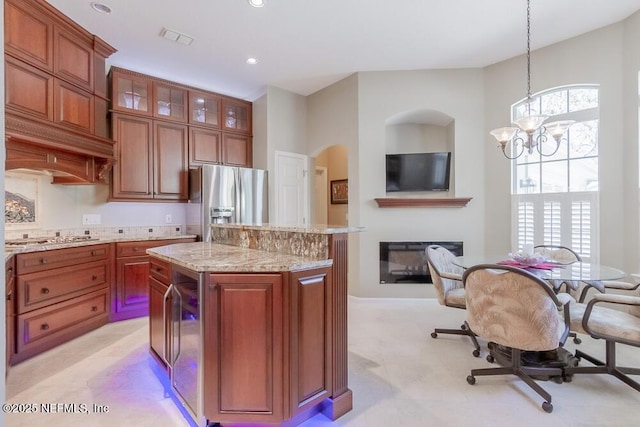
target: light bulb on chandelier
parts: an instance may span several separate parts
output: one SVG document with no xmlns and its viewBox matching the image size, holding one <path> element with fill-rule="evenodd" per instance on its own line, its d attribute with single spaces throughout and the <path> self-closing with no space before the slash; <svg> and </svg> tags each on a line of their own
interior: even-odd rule
<svg viewBox="0 0 640 427">
<path fill-rule="evenodd" d="M 558 150 L 564 134 L 574 122 L 570 120 L 560 121 L 544 124 L 548 116 L 538 113 L 534 107 L 535 100 L 531 95 L 531 66 L 530 43 L 530 0 L 527 0 L 527 94 L 525 112 L 512 123 L 518 127 L 504 127 L 492 130 L 490 134 L 494 136 L 499 143 L 505 158 L 514 159 L 525 153 L 525 148 L 528 154 L 532 154 L 535 147 L 542 156 L 550 156 L 555 154 Z M 548 135 L 552 135 L 555 146 L 551 152 L 544 152 L 541 146 L 549 141 Z M 511 155 L 507 154 L 507 146 L 510 146 Z"/>
</svg>

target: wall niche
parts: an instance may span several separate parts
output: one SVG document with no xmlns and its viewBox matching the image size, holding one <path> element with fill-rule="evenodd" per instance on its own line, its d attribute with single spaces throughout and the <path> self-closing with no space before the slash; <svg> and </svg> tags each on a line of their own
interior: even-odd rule
<svg viewBox="0 0 640 427">
<path fill-rule="evenodd" d="M 386 197 L 374 199 L 380 207 L 463 207 L 469 202 L 471 198 L 457 199 L 455 197 L 455 120 L 443 112 L 432 110 L 417 110 L 399 113 L 387 119 L 385 123 L 385 154 L 431 153 L 438 152 L 451 152 L 449 191 L 409 191 L 385 192 Z"/>
</svg>

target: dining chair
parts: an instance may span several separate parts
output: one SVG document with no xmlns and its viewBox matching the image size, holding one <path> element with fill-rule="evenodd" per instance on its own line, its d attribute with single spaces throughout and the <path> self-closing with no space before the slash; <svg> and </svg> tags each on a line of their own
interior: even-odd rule
<svg viewBox="0 0 640 427">
<path fill-rule="evenodd" d="M 573 366 L 565 368 L 565 375 L 570 376 L 574 374 L 611 374 L 636 390 L 640 392 L 640 383 L 628 375 L 640 375 L 640 368 L 618 366 L 616 358 L 616 343 L 640 347 L 640 289 L 636 289 L 634 295 L 604 294 L 595 294 L 587 304 L 571 303 L 571 322 L 573 330 L 579 330 L 596 339 L 603 339 L 605 343 L 605 362 L 576 349 L 575 356 L 579 359 L 585 359 L 596 366 Z"/>
<path fill-rule="evenodd" d="M 533 377 L 550 377 L 563 378 L 563 368 L 559 366 L 528 365 L 522 361 L 524 352 L 548 352 L 556 350 L 563 345 L 568 335 L 570 321 L 568 305 L 572 298 L 565 294 L 556 294 L 551 285 L 528 271 L 511 266 L 494 264 L 480 264 L 468 268 L 462 276 L 466 292 L 467 321 L 472 330 L 481 338 L 509 350 L 507 359 L 502 361 L 504 366 L 493 368 L 472 369 L 466 381 L 471 385 L 476 384 L 476 376 L 501 375 L 513 374 L 517 376 L 543 398 L 542 409 L 549 413 L 553 411 L 552 396 L 535 381 Z"/>
<path fill-rule="evenodd" d="M 436 292 L 438 301 L 443 306 L 460 309 L 466 309 L 465 290 L 462 281 L 462 274 L 464 269 L 454 264 L 455 255 L 447 249 L 439 245 L 431 245 L 426 248 L 425 253 L 427 263 Z M 431 338 L 437 338 L 439 334 L 465 335 L 470 338 L 475 348 L 472 353 L 476 357 L 480 357 L 480 347 L 475 334 L 465 321 L 459 329 L 446 329 L 436 328 L 431 334 Z"/>
<path fill-rule="evenodd" d="M 593 288 L 599 292 L 606 292 L 607 289 L 612 290 L 634 291 L 640 287 L 640 274 L 630 274 L 632 282 L 620 280 L 590 281 L 563 281 L 566 286 L 566 291 L 575 298 L 577 302 L 583 303 L 586 299 L 589 291 Z M 562 264 L 570 264 L 574 262 L 582 262 L 582 258 L 577 252 L 570 248 L 564 246 L 554 245 L 538 245 L 533 248 L 535 252 L 543 254 L 550 260 Z M 559 287 L 562 283 L 555 283 Z"/>
<path fill-rule="evenodd" d="M 581 256 L 575 251 L 569 247 L 558 245 L 535 245 L 534 252 L 542 254 L 549 260 L 561 264 L 569 264 L 582 261 Z M 593 285 L 588 282 L 582 284 L 578 281 L 548 280 L 557 291 L 562 291 L 566 292 L 580 302 L 585 298 L 588 291 Z M 569 335 L 577 345 L 583 341 L 578 337 L 577 333 L 572 331 Z M 564 284 L 564 289 L 561 288 Z"/>
</svg>

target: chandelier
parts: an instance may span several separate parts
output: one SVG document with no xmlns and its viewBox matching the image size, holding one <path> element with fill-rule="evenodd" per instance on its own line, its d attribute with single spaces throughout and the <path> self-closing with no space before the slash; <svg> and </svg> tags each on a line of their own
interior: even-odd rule
<svg viewBox="0 0 640 427">
<path fill-rule="evenodd" d="M 490 132 L 498 141 L 505 157 L 515 159 L 524 153 L 526 148 L 527 154 L 532 154 L 535 148 L 543 156 L 553 156 L 558 150 L 563 136 L 567 130 L 575 121 L 570 120 L 558 121 L 544 124 L 548 116 L 539 113 L 536 109 L 534 104 L 537 100 L 531 96 L 531 63 L 530 40 L 530 0 L 527 0 L 527 94 L 524 111 L 521 116 L 513 121 L 514 126 L 495 129 Z M 543 152 L 542 145 L 556 143 L 551 152 Z M 511 146 L 510 151 L 511 155 L 507 154 L 507 146 Z"/>
</svg>

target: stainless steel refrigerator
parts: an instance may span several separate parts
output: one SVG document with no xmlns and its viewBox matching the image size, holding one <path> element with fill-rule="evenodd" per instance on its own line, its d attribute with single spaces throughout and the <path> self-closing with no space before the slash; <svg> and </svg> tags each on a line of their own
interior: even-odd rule
<svg viewBox="0 0 640 427">
<path fill-rule="evenodd" d="M 203 242 L 210 241 L 211 237 L 210 228 L 211 223 L 229 223 L 252 224 L 258 225 L 268 223 L 268 186 L 267 171 L 258 169 L 213 165 L 204 165 L 198 168 L 190 170 L 189 183 L 190 196 L 187 211 L 187 233 L 200 235 Z"/>
</svg>

